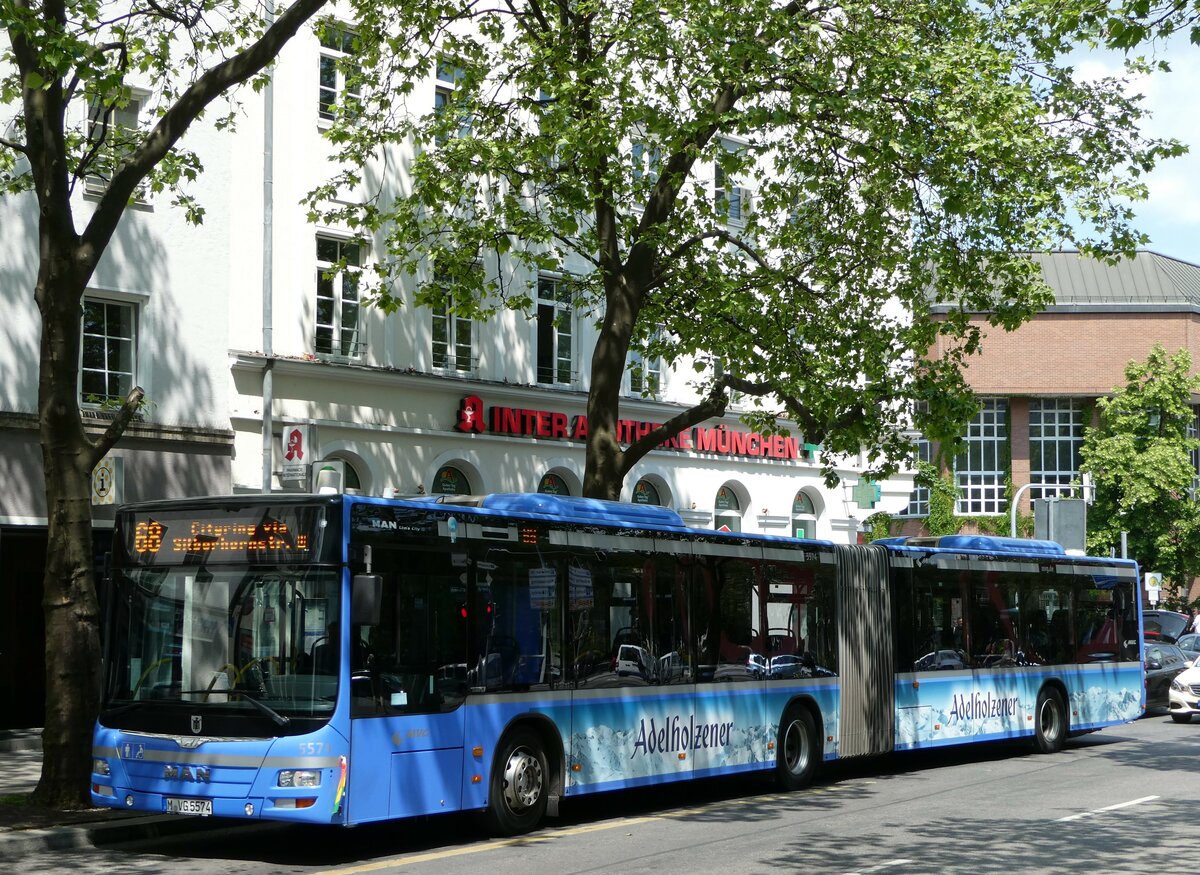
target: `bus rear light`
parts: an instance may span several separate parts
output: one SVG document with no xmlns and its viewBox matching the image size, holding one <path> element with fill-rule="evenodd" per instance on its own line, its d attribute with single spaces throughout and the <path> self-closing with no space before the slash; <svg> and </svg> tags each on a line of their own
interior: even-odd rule
<svg viewBox="0 0 1200 875">
<path fill-rule="evenodd" d="M 93 783 L 92 786 L 92 791 L 98 795 L 109 797 L 114 797 L 114 788 L 110 786 Z"/>
<path fill-rule="evenodd" d="M 316 797 L 302 797 L 300 798 L 278 798 L 273 800 L 274 807 L 280 809 L 302 809 L 312 807 L 316 801 Z"/>
</svg>

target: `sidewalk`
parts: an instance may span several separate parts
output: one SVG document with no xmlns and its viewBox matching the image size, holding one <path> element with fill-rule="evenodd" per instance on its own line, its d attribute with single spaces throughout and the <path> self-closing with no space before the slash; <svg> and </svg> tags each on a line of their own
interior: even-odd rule
<svg viewBox="0 0 1200 875">
<path fill-rule="evenodd" d="M 40 730 L 0 730 L 0 862 L 16 861 L 24 856 L 43 852 L 92 847 L 226 828 L 232 826 L 227 820 L 136 813 L 110 809 L 52 812 L 41 810 L 23 811 L 20 806 L 4 804 L 3 797 L 28 794 L 35 788 L 41 772 L 42 757 Z M 240 830 L 248 826 L 238 824 Z"/>
</svg>

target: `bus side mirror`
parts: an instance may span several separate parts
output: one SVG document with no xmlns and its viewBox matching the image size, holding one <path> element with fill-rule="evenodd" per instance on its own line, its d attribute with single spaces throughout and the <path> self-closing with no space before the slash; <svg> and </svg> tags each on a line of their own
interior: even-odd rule
<svg viewBox="0 0 1200 875">
<path fill-rule="evenodd" d="M 361 573 L 353 575 L 351 594 L 351 625 L 376 625 L 380 622 L 383 582 L 383 575 L 374 573 Z"/>
</svg>

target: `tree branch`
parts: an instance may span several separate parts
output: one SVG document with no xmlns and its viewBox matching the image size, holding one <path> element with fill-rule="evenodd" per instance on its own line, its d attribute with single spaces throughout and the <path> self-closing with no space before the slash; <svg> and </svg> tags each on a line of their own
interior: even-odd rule
<svg viewBox="0 0 1200 875">
<path fill-rule="evenodd" d="M 28 148 L 23 144 L 0 136 L 0 146 L 5 147 L 28 156 L 29 152 Z"/>
<path fill-rule="evenodd" d="M 94 468 L 115 445 L 138 411 L 144 398 L 144 390 L 139 386 L 135 386 L 126 398 L 103 434 L 97 439 L 89 442 L 91 449 L 91 457 L 87 466 L 88 470 Z"/>
<path fill-rule="evenodd" d="M 243 51 L 208 70 L 184 92 L 148 134 L 143 142 L 118 169 L 102 197 L 81 239 L 81 260 L 89 267 L 93 268 L 114 232 L 128 202 L 137 187 L 183 135 L 190 125 L 211 102 L 234 86 L 244 83 L 260 72 L 275 59 L 282 48 L 309 19 L 326 4 L 327 0 L 299 0 L 287 9 L 257 41 Z"/>
</svg>

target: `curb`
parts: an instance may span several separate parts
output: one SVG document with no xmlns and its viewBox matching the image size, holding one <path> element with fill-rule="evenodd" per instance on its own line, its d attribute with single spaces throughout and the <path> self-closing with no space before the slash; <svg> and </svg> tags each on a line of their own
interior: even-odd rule
<svg viewBox="0 0 1200 875">
<path fill-rule="evenodd" d="M 39 829 L 0 831 L 0 860 L 13 861 L 32 854 L 101 847 L 112 845 L 171 838 L 196 833 L 212 833 L 235 832 L 240 834 L 277 829 L 289 824 L 273 822 L 245 822 L 231 821 L 225 818 L 193 818 L 170 815 L 150 815 L 139 817 L 131 817 L 112 822 L 98 822 Z"/>
<path fill-rule="evenodd" d="M 41 729 L 29 729 L 27 730 L 10 730 L 0 731 L 0 752 L 26 751 L 42 749 Z"/>
</svg>

